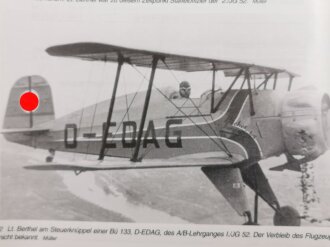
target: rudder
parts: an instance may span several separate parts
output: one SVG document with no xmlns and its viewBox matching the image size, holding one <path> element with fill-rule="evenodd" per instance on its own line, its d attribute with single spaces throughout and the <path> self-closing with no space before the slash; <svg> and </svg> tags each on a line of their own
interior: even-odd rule
<svg viewBox="0 0 330 247">
<path fill-rule="evenodd" d="M 52 96 L 51 89 L 47 81 L 43 77 L 36 75 L 22 77 L 16 81 L 11 90 L 8 101 L 3 125 L 3 129 L 24 128 L 31 128 L 40 125 L 40 124 L 54 119 L 55 118 L 53 102 Z M 39 100 L 39 104 L 36 110 L 32 112 L 27 112 L 22 109 L 20 105 L 20 98 L 23 93 L 28 91 L 35 92 L 38 96 Z"/>
</svg>

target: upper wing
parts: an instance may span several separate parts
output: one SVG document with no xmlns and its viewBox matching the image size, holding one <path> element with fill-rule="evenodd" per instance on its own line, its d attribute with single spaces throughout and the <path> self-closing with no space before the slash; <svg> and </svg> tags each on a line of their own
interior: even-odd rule
<svg viewBox="0 0 330 247">
<path fill-rule="evenodd" d="M 199 155 L 199 158 L 193 155 L 181 156 L 183 157 L 168 159 L 147 159 L 140 162 L 133 162 L 126 159 L 118 158 L 113 158 L 106 160 L 101 161 L 97 160 L 85 160 L 69 161 L 65 161 L 46 163 L 46 162 L 25 166 L 26 169 L 43 170 L 62 170 L 85 171 L 110 170 L 118 170 L 141 169 L 169 168 L 192 167 L 226 166 L 228 166 L 242 162 L 245 158 L 240 155 L 236 155 L 234 154 L 232 158 L 228 158 L 228 156 L 222 152 L 215 152 L 208 155 L 207 153 Z"/>
<path fill-rule="evenodd" d="M 157 68 L 190 72 L 201 71 L 224 70 L 229 70 L 224 74 L 227 76 L 236 76 L 239 72 L 241 68 L 249 67 L 250 74 L 254 75 L 276 73 L 280 76 L 285 77 L 294 76 L 296 75 L 285 70 L 251 64 L 204 58 L 172 54 L 135 49 L 99 43 L 72 43 L 74 44 L 69 44 L 50 47 L 46 50 L 49 55 L 80 58 L 81 59 L 95 61 L 104 61 L 117 62 L 119 57 L 123 57 L 125 61 L 133 65 L 151 68 L 153 57 L 157 56 L 165 62 L 163 63 L 159 63 Z"/>
</svg>

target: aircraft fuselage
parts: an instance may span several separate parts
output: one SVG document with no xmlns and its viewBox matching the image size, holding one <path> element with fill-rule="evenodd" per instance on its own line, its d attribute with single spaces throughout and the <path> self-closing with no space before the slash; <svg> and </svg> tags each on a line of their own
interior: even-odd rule
<svg viewBox="0 0 330 247">
<path fill-rule="evenodd" d="M 233 153 L 241 156 L 245 159 L 256 160 L 283 153 L 284 145 L 282 138 L 277 133 L 281 132 L 280 106 L 282 95 L 273 91 L 259 91 L 253 94 L 253 99 L 255 103 L 256 114 L 251 116 L 247 90 L 232 90 L 215 113 L 210 113 L 210 99 L 176 99 L 171 102 L 157 95 L 157 91 L 153 91 L 142 138 L 140 156 L 144 158 L 168 158 L 198 153 L 208 153 L 212 152 Z M 59 151 L 85 153 L 98 155 L 101 147 L 103 131 L 109 105 L 109 101 L 104 101 L 38 126 L 51 129 L 46 135 L 28 136 L 21 143 L 37 148 L 54 149 Z M 128 114 L 124 96 L 117 98 L 108 136 L 105 155 L 130 158 L 136 145 L 137 132 L 140 122 L 140 115 L 145 92 L 140 92 L 135 98 Z M 128 95 L 128 103 L 133 99 L 133 95 Z M 221 93 L 215 99 L 219 100 Z M 12 134 L 11 139 L 16 139 Z"/>
</svg>

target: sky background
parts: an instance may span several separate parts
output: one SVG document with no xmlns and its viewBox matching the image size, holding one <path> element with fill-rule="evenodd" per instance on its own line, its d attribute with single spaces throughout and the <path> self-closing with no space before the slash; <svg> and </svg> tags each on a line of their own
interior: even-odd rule
<svg viewBox="0 0 330 247">
<path fill-rule="evenodd" d="M 0 111 L 2 119 L 10 88 L 19 77 L 30 75 L 40 75 L 47 79 L 52 88 L 56 115 L 60 116 L 82 107 L 110 97 L 115 74 L 115 65 L 48 56 L 45 51 L 47 47 L 60 44 L 91 41 L 142 49 L 251 63 L 287 69 L 300 75 L 295 81 L 294 89 L 311 84 L 330 93 L 329 74 L 330 55 L 329 46 L 329 3 L 325 0 L 270 0 L 265 4 L 250 4 L 187 5 L 183 4 L 161 5 L 59 2 L 42 0 L 2 0 L 0 5 L 1 26 L 0 39 L 0 74 L 1 92 Z M 125 66 L 122 74 L 119 95 L 145 88 L 146 84 L 138 73 L 131 67 Z M 211 73 L 187 74 L 175 73 L 178 80 L 191 80 L 193 96 L 198 96 L 211 86 Z M 172 86 L 177 87 L 178 82 L 169 71 L 157 71 L 155 82 L 156 87 Z M 225 88 L 228 82 L 219 73 L 217 85 Z M 148 77 L 149 71 L 141 69 L 139 70 Z"/>
</svg>

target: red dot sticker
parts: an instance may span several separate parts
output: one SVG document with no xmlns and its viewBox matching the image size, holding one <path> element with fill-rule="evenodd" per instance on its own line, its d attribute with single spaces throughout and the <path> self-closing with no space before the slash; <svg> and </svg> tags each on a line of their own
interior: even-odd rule
<svg viewBox="0 0 330 247">
<path fill-rule="evenodd" d="M 23 110 L 26 111 L 30 112 L 36 110 L 39 104 L 39 99 L 36 93 L 28 91 L 28 92 L 23 93 L 20 98 L 20 105 Z"/>
</svg>

